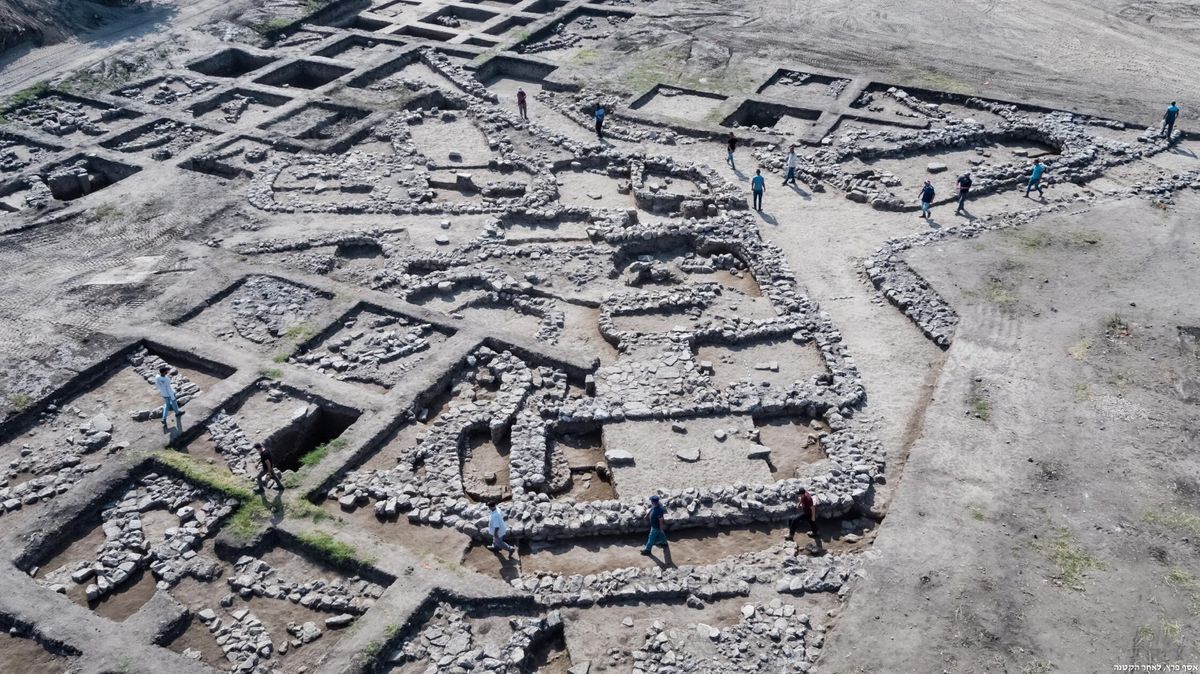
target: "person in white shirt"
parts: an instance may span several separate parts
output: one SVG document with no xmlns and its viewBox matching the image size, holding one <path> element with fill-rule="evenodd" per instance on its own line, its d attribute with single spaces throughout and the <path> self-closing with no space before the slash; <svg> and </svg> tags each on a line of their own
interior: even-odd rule
<svg viewBox="0 0 1200 674">
<path fill-rule="evenodd" d="M 171 380 L 168 376 L 169 368 L 165 364 L 159 368 L 159 375 L 155 380 L 155 384 L 159 391 L 164 401 L 162 416 L 162 422 L 165 428 L 167 424 L 167 417 L 169 412 L 173 410 L 177 424 L 183 414 L 176 400 L 176 395 Z"/>
<path fill-rule="evenodd" d="M 490 514 L 488 526 L 488 530 L 492 537 L 492 545 L 488 547 L 494 551 L 507 551 L 511 560 L 515 549 L 504 541 L 504 537 L 507 532 L 507 528 L 502 511 L 494 504 L 489 504 Z"/>
<path fill-rule="evenodd" d="M 790 181 L 795 186 L 796 182 L 795 174 L 797 165 L 797 159 L 794 145 L 789 150 L 786 160 L 786 166 L 787 170 L 783 185 L 787 185 Z"/>
</svg>

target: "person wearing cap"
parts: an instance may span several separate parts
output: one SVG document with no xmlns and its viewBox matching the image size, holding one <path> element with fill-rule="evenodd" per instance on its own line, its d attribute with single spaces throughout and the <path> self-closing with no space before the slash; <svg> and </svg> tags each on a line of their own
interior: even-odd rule
<svg viewBox="0 0 1200 674">
<path fill-rule="evenodd" d="M 970 190 L 972 186 L 972 179 L 970 173 L 968 172 L 961 175 L 957 180 L 957 185 L 959 193 L 958 198 L 958 203 L 955 214 L 965 211 L 965 204 Z"/>
<path fill-rule="evenodd" d="M 1173 132 L 1173 129 L 1180 110 L 1175 101 L 1174 100 L 1163 115 L 1162 135 L 1169 140 Z"/>
<path fill-rule="evenodd" d="M 789 521 L 789 529 L 788 540 L 792 540 L 797 529 L 800 528 L 802 522 L 807 522 L 810 529 L 811 534 L 818 544 L 821 541 L 817 524 L 815 506 L 811 492 L 801 487 L 799 499 L 801 514 Z"/>
<path fill-rule="evenodd" d="M 926 219 L 931 217 L 930 212 L 931 206 L 936 194 L 935 189 L 930 181 L 926 180 L 919 195 L 921 213 L 919 217 Z"/>
<path fill-rule="evenodd" d="M 490 512 L 488 530 L 492 537 L 492 544 L 489 548 L 494 551 L 508 551 L 510 560 L 512 558 L 515 548 L 504 541 L 504 537 L 507 531 L 507 527 L 505 522 L 503 513 L 496 504 L 488 504 Z"/>
<path fill-rule="evenodd" d="M 649 498 L 651 506 L 645 517 L 650 526 L 649 536 L 641 554 L 647 556 L 651 555 L 651 550 L 654 545 L 659 545 L 665 550 L 669 550 L 669 544 L 666 538 L 664 524 L 665 510 L 662 506 L 658 495 L 653 495 Z"/>
<path fill-rule="evenodd" d="M 262 479 L 265 475 L 274 480 L 280 492 L 285 488 L 273 464 L 273 459 L 269 450 L 260 443 L 255 443 L 254 448 L 260 462 L 260 470 L 255 477 L 255 482 L 261 490 L 263 486 Z"/>
</svg>

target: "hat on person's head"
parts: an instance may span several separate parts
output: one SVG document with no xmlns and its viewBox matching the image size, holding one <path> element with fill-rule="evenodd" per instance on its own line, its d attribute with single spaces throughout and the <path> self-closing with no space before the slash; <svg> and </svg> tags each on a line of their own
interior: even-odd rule
<svg viewBox="0 0 1200 674">
<path fill-rule="evenodd" d="M 650 497 L 650 501 L 656 503 L 660 502 L 660 497 L 657 495 L 653 495 L 651 496 Z"/>
<path fill-rule="evenodd" d="M 161 365 L 158 369 L 160 373 L 164 373 L 168 371 L 169 367 L 168 366 L 164 364 L 165 365 Z"/>
</svg>

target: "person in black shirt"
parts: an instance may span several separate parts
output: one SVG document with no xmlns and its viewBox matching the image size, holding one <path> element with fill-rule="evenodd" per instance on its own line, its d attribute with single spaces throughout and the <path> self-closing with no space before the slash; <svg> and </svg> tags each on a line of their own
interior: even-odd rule
<svg viewBox="0 0 1200 674">
<path fill-rule="evenodd" d="M 255 477 L 255 481 L 260 489 L 263 488 L 262 479 L 264 475 L 274 480 L 277 486 L 280 491 L 284 490 L 284 486 L 273 463 L 273 459 L 269 450 L 260 443 L 255 443 L 254 448 L 256 450 L 260 464 L 260 470 Z"/>
<path fill-rule="evenodd" d="M 970 189 L 972 185 L 972 180 L 969 172 L 960 176 L 957 180 L 958 190 L 959 190 L 958 203 L 955 213 L 957 214 L 965 210 L 965 203 Z"/>
</svg>

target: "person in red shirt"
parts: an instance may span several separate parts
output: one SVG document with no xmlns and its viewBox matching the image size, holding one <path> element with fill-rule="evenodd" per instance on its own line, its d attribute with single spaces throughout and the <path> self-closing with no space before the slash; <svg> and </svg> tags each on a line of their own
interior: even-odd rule
<svg viewBox="0 0 1200 674">
<path fill-rule="evenodd" d="M 800 515 L 789 521 L 789 529 L 788 540 L 792 540 L 796 531 L 802 524 L 802 522 L 807 522 L 810 529 L 811 534 L 819 544 L 821 540 L 817 523 L 815 505 L 811 492 L 804 488 L 801 488 L 799 500 L 801 511 Z"/>
<path fill-rule="evenodd" d="M 517 94 L 517 102 L 520 116 L 524 119 L 528 119 L 527 112 L 527 100 L 526 93 L 523 88 L 519 88 Z"/>
</svg>

